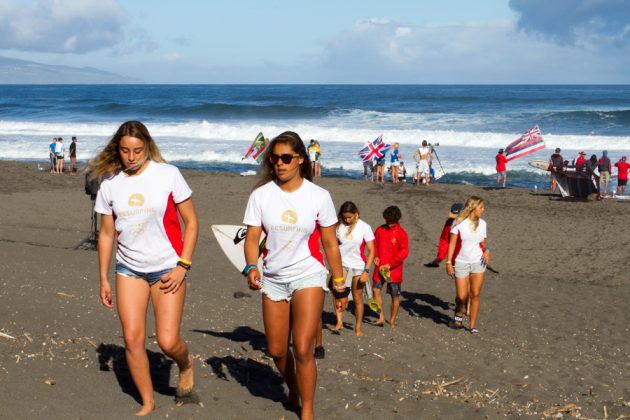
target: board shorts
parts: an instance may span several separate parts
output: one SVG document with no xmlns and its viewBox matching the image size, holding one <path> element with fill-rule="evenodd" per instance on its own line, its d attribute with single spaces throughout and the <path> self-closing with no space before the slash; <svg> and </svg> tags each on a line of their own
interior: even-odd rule
<svg viewBox="0 0 630 420">
<path fill-rule="evenodd" d="M 392 296 L 393 297 L 397 297 L 401 295 L 402 289 L 402 283 L 400 283 L 388 282 L 387 285 L 386 292 Z M 374 282 L 373 285 L 374 288 L 380 290 L 382 289 L 384 282 Z"/>
<path fill-rule="evenodd" d="M 497 175 L 501 175 L 501 176 L 505 177 L 506 173 L 506 171 L 498 171 L 497 169 Z"/>
<path fill-rule="evenodd" d="M 62 154 L 56 154 L 56 158 L 59 159 L 64 159 L 64 155 Z"/>
<path fill-rule="evenodd" d="M 608 171 L 601 171 L 600 174 L 600 181 L 602 178 L 606 181 L 609 181 L 610 179 L 610 172 Z"/>
<path fill-rule="evenodd" d="M 290 301 L 294 292 L 304 289 L 321 287 L 326 292 L 330 291 L 326 285 L 326 278 L 328 275 L 328 271 L 324 269 L 317 273 L 293 280 L 287 283 L 283 282 L 275 282 L 263 276 L 261 291 L 271 300 L 275 302 L 281 301 L 283 300 Z"/>
<path fill-rule="evenodd" d="M 134 277 L 145 280 L 151 286 L 158 282 L 162 276 L 170 272 L 174 267 L 167 269 L 149 273 L 145 273 L 139 272 L 128 267 L 122 263 L 118 262 L 117 261 L 115 269 L 116 274 L 127 277 Z"/>
<path fill-rule="evenodd" d="M 472 274 L 484 273 L 486 270 L 486 265 L 481 264 L 481 262 L 470 263 L 466 263 L 460 262 L 456 260 L 454 266 L 455 278 L 465 278 Z"/>
<path fill-rule="evenodd" d="M 425 175 L 430 175 L 430 173 L 429 164 L 427 160 L 420 160 L 420 161 L 417 166 L 417 170 L 418 174 Z"/>
<path fill-rule="evenodd" d="M 627 180 L 624 180 L 618 179 L 618 186 L 626 186 L 627 184 Z"/>
</svg>

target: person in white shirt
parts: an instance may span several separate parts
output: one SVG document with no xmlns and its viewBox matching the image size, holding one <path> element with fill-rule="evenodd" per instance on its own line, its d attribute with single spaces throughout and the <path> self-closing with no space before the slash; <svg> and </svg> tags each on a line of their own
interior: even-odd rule
<svg viewBox="0 0 630 420">
<path fill-rule="evenodd" d="M 485 210 L 484 202 L 480 197 L 471 196 L 466 202 L 464 208 L 452 225 L 446 264 L 446 271 L 449 276 L 454 276 L 456 289 L 456 305 L 454 319 L 450 325 L 454 329 L 463 328 L 463 316 L 466 311 L 466 303 L 470 297 L 470 326 L 469 330 L 473 335 L 479 332 L 476 325 L 479 309 L 481 289 L 484 281 L 484 275 L 490 256 L 490 252 L 486 246 L 487 229 L 486 223 L 481 217 Z M 455 252 L 458 236 L 461 240 L 461 247 L 453 265 L 452 259 Z"/>
<path fill-rule="evenodd" d="M 426 186 L 430 185 L 429 184 L 430 178 L 430 166 L 432 158 L 430 148 L 427 147 L 428 144 L 426 140 L 422 140 L 422 147 L 415 152 L 413 157 L 416 162 L 416 174 L 418 186 L 422 185 L 422 176 L 425 176 Z"/>
<path fill-rule="evenodd" d="M 333 278 L 334 287 L 340 291 L 345 288 L 338 243 L 335 234 L 337 219 L 331 197 L 327 191 L 311 182 L 311 166 L 307 151 L 299 135 L 288 130 L 272 140 L 265 152 L 260 180 L 249 198 L 243 222 L 248 227 L 245 242 L 245 256 L 247 265 L 244 271 L 251 289 L 262 291 L 263 319 L 269 352 L 289 389 L 287 407 L 297 409 L 301 405 L 301 419 L 312 419 L 314 415 L 314 396 L 316 387 L 317 371 L 313 348 L 317 330 L 321 320 L 328 273 L 325 267 L 319 244 L 320 237 Z M 262 274 L 256 264 L 259 257 L 259 242 L 263 229 L 266 235 Z M 293 345 L 289 348 L 290 337 Z"/>
<path fill-rule="evenodd" d="M 371 284 L 366 285 L 369 281 L 369 274 L 374 258 L 374 235 L 371 228 L 367 223 L 360 219 L 359 210 L 353 202 L 347 201 L 342 204 L 338 213 L 339 222 L 336 229 L 336 235 L 339 242 L 344 276 L 346 280 L 346 290 L 340 294 L 333 292 L 334 303 L 337 319 L 335 330 L 340 331 L 343 327 L 343 314 L 348 304 L 348 295 L 351 289 L 355 307 L 355 332 L 357 336 L 363 336 L 362 324 L 364 309 L 363 293 L 364 289 L 371 293 Z M 364 253 L 367 248 L 367 259 Z"/>
<path fill-rule="evenodd" d="M 142 401 L 142 407 L 135 415 L 146 415 L 155 409 L 153 390 L 145 344 L 146 330 L 146 313 L 149 301 L 152 301 L 155 316 L 157 342 L 164 353 L 175 361 L 179 368 L 179 382 L 176 389 L 176 398 L 180 401 L 192 395 L 194 382 L 192 358 L 189 354 L 187 343 L 179 336 L 186 289 L 185 281 L 198 236 L 198 222 L 191 196 L 192 192 L 177 168 L 165 163 L 156 144 L 143 124 L 136 121 L 130 121 L 121 125 L 107 145 L 89 164 L 90 175 L 101 182 L 95 204 L 95 211 L 101 214 L 101 228 L 98 239 L 98 252 L 101 302 L 105 307 L 113 308 L 113 300 L 109 277 L 109 268 L 113 244 L 116 237 L 116 304 L 123 331 L 127 364 Z M 178 216 L 182 219 L 185 226 L 183 238 Z"/>
<path fill-rule="evenodd" d="M 63 138 L 59 137 L 55 145 L 56 167 L 56 171 L 54 171 L 58 174 L 63 174 L 64 164 L 65 148 L 63 142 Z"/>
</svg>

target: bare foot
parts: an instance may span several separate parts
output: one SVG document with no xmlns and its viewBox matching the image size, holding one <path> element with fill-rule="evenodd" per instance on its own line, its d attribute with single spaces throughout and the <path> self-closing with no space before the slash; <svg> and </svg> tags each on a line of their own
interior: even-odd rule
<svg viewBox="0 0 630 420">
<path fill-rule="evenodd" d="M 356 336 L 360 337 L 363 336 L 363 333 L 361 329 L 357 329 L 355 330 Z"/>
<path fill-rule="evenodd" d="M 176 396 L 183 396 L 188 394 L 192 391 L 194 384 L 194 365 L 192 357 L 189 354 L 189 366 L 179 371 L 179 381 L 176 391 Z"/>
<path fill-rule="evenodd" d="M 390 320 L 389 326 L 390 324 L 390 327 L 392 330 L 395 329 L 395 323 L 391 321 Z"/>
<path fill-rule="evenodd" d="M 152 402 L 143 405 L 140 410 L 135 413 L 135 416 L 145 416 L 149 414 L 155 409 L 155 405 L 154 401 L 150 401 Z"/>
</svg>

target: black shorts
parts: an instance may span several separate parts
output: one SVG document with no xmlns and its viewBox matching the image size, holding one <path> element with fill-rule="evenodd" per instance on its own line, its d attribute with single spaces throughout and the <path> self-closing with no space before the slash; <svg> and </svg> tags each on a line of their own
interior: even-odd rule
<svg viewBox="0 0 630 420">
<path fill-rule="evenodd" d="M 622 180 L 618 179 L 618 186 L 626 186 L 627 184 L 627 180 Z"/>
</svg>

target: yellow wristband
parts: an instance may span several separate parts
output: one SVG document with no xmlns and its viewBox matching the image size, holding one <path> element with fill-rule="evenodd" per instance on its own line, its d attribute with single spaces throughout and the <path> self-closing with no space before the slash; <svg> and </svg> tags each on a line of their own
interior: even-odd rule
<svg viewBox="0 0 630 420">
<path fill-rule="evenodd" d="M 180 258 L 179 261 L 187 265 L 191 265 L 192 264 L 190 260 L 187 260 L 183 258 Z"/>
<path fill-rule="evenodd" d="M 345 283 L 345 279 L 342 277 L 338 278 L 334 278 L 333 281 L 335 283 Z"/>
<path fill-rule="evenodd" d="M 448 265 L 452 265 L 452 262 L 450 261 L 446 261 L 447 266 Z"/>
</svg>

